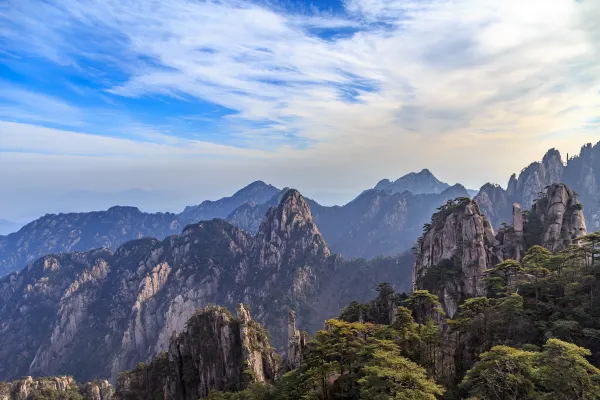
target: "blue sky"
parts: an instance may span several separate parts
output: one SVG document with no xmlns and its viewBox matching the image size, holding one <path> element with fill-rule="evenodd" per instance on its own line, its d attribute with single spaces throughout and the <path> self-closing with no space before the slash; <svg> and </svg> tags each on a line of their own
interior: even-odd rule
<svg viewBox="0 0 600 400">
<path fill-rule="evenodd" d="M 165 210 L 228 194 L 251 180 L 261 179 L 280 186 L 294 186 L 326 203 L 344 201 L 385 177 L 392 178 L 427 167 L 442 179 L 476 188 L 488 180 L 505 185 L 506 178 L 553 147 L 572 154 L 585 142 L 599 140 L 600 96 L 600 2 L 565 0 L 455 0 L 240 1 L 152 0 L 6 0 L 0 3 L 0 168 L 11 173 L 0 176 L 0 184 L 8 193 L 0 202 L 6 218 L 24 218 L 25 204 L 40 192 L 57 195 L 74 190 L 119 191 L 133 188 L 172 193 L 172 202 L 165 201 Z M 26 215 L 45 212 L 43 205 L 33 205 Z"/>
</svg>

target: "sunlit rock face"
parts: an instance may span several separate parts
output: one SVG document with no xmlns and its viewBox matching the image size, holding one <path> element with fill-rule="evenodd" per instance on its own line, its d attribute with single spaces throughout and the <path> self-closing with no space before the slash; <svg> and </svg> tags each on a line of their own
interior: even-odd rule
<svg viewBox="0 0 600 400">
<path fill-rule="evenodd" d="M 430 224 L 426 225 L 424 235 L 419 239 L 416 249 L 416 260 L 413 269 L 413 289 L 427 289 L 437 294 L 446 313 L 451 317 L 456 313 L 459 303 L 467 298 L 487 295 L 484 278 L 486 271 L 504 260 L 511 259 L 520 261 L 531 244 L 539 244 L 554 252 L 562 250 L 573 244 L 577 244 L 579 238 L 587 233 L 583 211 L 575 193 L 564 184 L 552 184 L 545 188 L 543 196 L 536 198 L 526 219 L 520 204 L 516 203 L 512 204 L 512 225 L 503 227 L 496 233 L 478 206 L 477 201 L 461 198 L 449 202 L 433 216 Z"/>
</svg>

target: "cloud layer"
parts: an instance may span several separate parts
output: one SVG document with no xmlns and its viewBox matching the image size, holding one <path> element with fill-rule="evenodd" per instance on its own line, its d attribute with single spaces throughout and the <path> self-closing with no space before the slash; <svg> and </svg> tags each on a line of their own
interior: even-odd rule
<svg viewBox="0 0 600 400">
<path fill-rule="evenodd" d="M 45 181 L 60 186 L 65 174 L 77 181 L 80 158 L 96 157 L 87 176 L 121 188 L 140 187 L 141 175 L 111 176 L 102 171 L 136 166 L 128 170 L 139 174 L 170 170 L 206 168 L 221 171 L 204 178 L 194 177 L 196 185 L 220 187 L 215 181 L 234 178 L 232 184 L 258 178 L 315 191 L 357 192 L 384 177 L 393 177 L 427 166 L 446 180 L 477 186 L 489 180 L 503 183 L 508 174 L 537 159 L 551 146 L 573 153 L 583 142 L 599 138 L 600 94 L 600 3 L 589 0 L 520 1 L 466 0 L 393 1 L 389 0 L 348 0 L 333 8 L 295 3 L 285 9 L 272 4 L 230 1 L 146 0 L 64 0 L 60 1 L 10 0 L 0 5 L 0 56 L 16 70 L 38 58 L 92 82 L 94 95 L 109 99 L 101 106 L 82 106 L 56 93 L 37 93 L 35 87 L 24 88 L 17 82 L 8 82 L 0 95 L 0 118 L 10 122 L 0 123 L 2 164 L 15 168 L 35 158 L 64 167 L 62 175 L 39 171 Z M 147 99 L 161 99 L 187 108 L 148 124 L 142 108 L 131 106 Z M 157 181 L 152 186 L 170 186 L 174 183 Z M 204 121 L 202 125 L 185 125 L 191 121 Z M 184 180 L 174 185 L 184 192 Z M 222 192 L 206 190 L 208 197 Z M 127 106 L 114 107 L 110 101 Z"/>
</svg>

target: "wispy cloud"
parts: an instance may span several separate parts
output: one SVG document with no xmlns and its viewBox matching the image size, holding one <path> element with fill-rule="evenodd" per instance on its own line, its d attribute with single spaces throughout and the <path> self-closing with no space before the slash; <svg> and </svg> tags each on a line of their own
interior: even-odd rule
<svg viewBox="0 0 600 400">
<path fill-rule="evenodd" d="M 336 163 L 352 166 L 356 179 L 375 180 L 395 169 L 400 172 L 445 163 L 452 156 L 456 165 L 445 169 L 446 179 L 457 182 L 469 170 L 469 179 L 476 184 L 488 179 L 499 181 L 548 147 L 578 142 L 599 134 L 588 122 L 600 114 L 600 2 L 592 0 L 452 0 L 345 0 L 334 10 L 315 7 L 298 10 L 274 7 L 272 2 L 169 0 L 61 0 L 9 0 L 0 4 L 1 53 L 42 58 L 89 75 L 106 98 L 133 101 L 156 97 L 186 104 L 211 104 L 225 111 L 216 115 L 186 111 L 162 123 L 146 124 L 132 110 L 90 120 L 90 112 L 58 98 L 52 106 L 32 108 L 26 104 L 43 104 L 43 97 L 30 102 L 17 91 L 2 94 L 7 101 L 0 111 L 4 120 L 21 113 L 36 117 L 27 120 L 39 124 L 57 117 L 72 120 L 73 129 L 88 133 L 96 122 L 104 128 L 107 136 L 125 132 L 126 139 L 157 144 L 165 154 L 191 144 L 184 140 L 215 142 L 215 135 L 229 138 L 225 153 L 243 157 L 252 151 L 272 162 L 326 158 L 321 167 Z M 181 118 L 186 123 L 205 122 L 201 131 L 172 134 L 170 122 Z M 85 153 L 110 154 L 117 146 L 106 142 L 84 145 Z M 485 171 L 473 172 L 472 165 L 486 165 Z M 73 142 L 89 141 L 84 136 L 69 137 Z M 40 148 L 31 142 L 20 141 L 22 147 Z M 202 147 L 222 155 L 221 147 Z M 130 146 L 122 147 L 137 155 L 142 155 Z M 142 149 L 156 155 L 149 146 Z"/>
</svg>

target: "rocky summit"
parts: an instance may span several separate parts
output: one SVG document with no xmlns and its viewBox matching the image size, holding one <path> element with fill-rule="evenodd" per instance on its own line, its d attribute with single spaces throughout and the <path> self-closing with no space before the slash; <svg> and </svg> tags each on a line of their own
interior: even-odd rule
<svg viewBox="0 0 600 400">
<path fill-rule="evenodd" d="M 223 220 L 216 219 L 188 225 L 180 235 L 172 235 L 163 240 L 147 238 L 130 241 L 115 250 L 101 249 L 44 256 L 22 270 L 0 279 L 0 332 L 3 342 L 0 352 L 0 377 L 14 379 L 27 374 L 40 376 L 69 374 L 83 382 L 98 378 L 110 378 L 114 381 L 119 372 L 132 368 L 140 362 L 147 362 L 162 351 L 168 351 L 173 333 L 181 333 L 195 310 L 213 303 L 233 309 L 241 302 L 250 306 L 257 321 L 264 324 L 272 336 L 274 345 L 283 351 L 287 344 L 287 319 L 289 311 L 295 311 L 299 328 L 313 332 L 328 318 L 336 315 L 343 306 L 353 300 L 369 299 L 378 284 L 387 279 L 397 290 L 408 289 L 411 258 L 406 256 L 365 260 L 348 260 L 332 255 L 316 224 L 308 203 L 297 190 L 288 190 L 277 207 L 269 209 L 255 236 Z"/>
<path fill-rule="evenodd" d="M 543 196 L 536 198 L 530 211 L 525 214 L 518 203 L 513 204 L 513 223 L 502 227 L 496 235 L 491 224 L 481 211 L 476 201 L 464 197 L 448 202 L 433 216 L 430 224 L 425 225 L 425 231 L 418 241 L 416 248 L 416 259 L 413 271 L 413 290 L 427 289 L 438 296 L 447 315 L 452 317 L 456 314 L 459 304 L 467 298 L 485 296 L 487 292 L 485 280 L 487 271 L 493 268 L 502 261 L 510 259 L 520 261 L 530 246 L 539 245 L 553 252 L 561 251 L 574 244 L 578 244 L 578 239 L 587 233 L 583 208 L 575 193 L 564 184 L 554 184 L 547 187 Z"/>
</svg>

